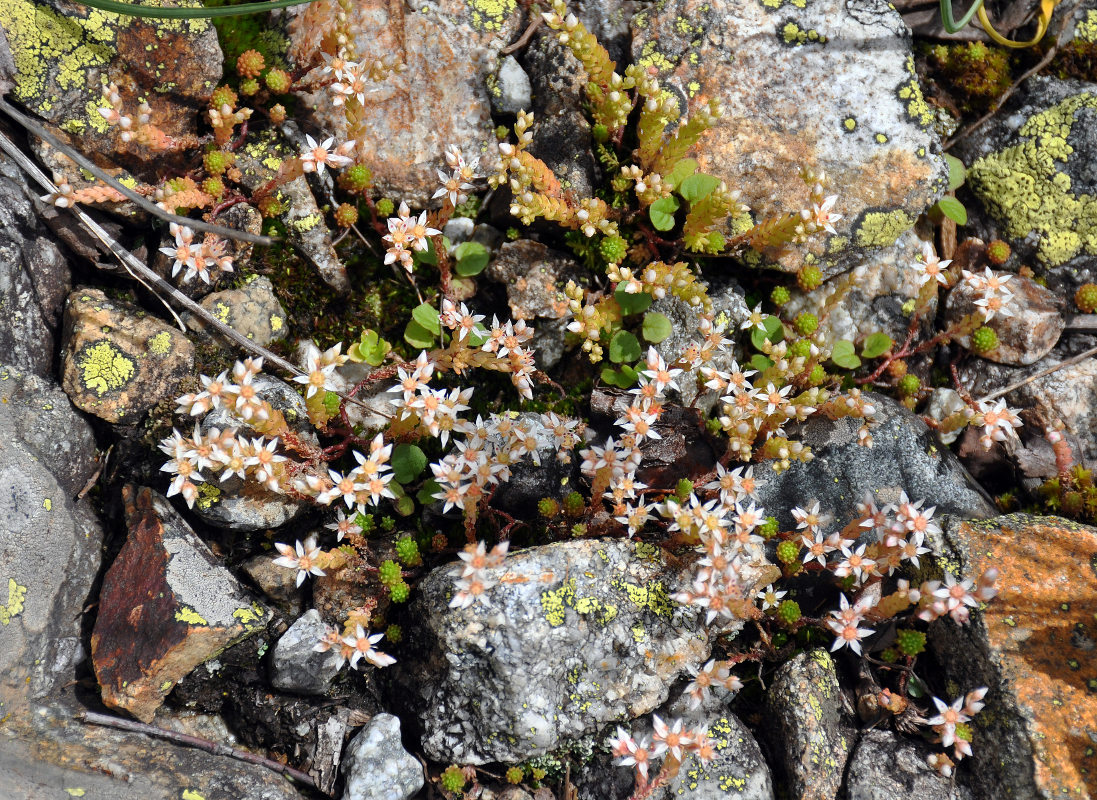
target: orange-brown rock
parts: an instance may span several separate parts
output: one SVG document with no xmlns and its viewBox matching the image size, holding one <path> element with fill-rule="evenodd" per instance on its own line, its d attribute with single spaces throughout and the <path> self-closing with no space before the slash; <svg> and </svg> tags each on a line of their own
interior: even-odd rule
<svg viewBox="0 0 1097 800">
<path fill-rule="evenodd" d="M 104 578 L 95 627 L 91 639 L 92 661 L 105 704 L 148 722 L 176 683 L 198 665 L 220 653 L 224 648 L 262 629 L 269 619 L 269 610 L 251 599 L 166 500 L 150 489 L 128 486 L 124 491 L 128 539 Z"/>
<path fill-rule="evenodd" d="M 1038 798 L 1089 798 L 1097 796 L 1097 663 L 1094 644 L 1097 639 L 1097 529 L 1057 518 L 1011 515 L 981 522 L 952 523 L 943 535 L 950 551 L 941 565 L 955 574 L 975 575 L 990 567 L 999 568 L 998 596 L 964 628 L 946 619 L 931 627 L 931 641 L 959 695 L 982 684 L 990 688 L 986 709 L 975 718 L 974 755 L 970 766 L 965 762 L 976 797 L 1027 800 Z"/>
</svg>

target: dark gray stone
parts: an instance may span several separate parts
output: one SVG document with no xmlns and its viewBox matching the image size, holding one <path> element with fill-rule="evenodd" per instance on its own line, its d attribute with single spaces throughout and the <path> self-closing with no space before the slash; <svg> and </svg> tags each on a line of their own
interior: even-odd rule
<svg viewBox="0 0 1097 800">
<path fill-rule="evenodd" d="M 921 800 L 966 800 L 970 794 L 928 765 L 926 757 L 935 751 L 923 742 L 906 738 L 887 730 L 871 729 L 863 732 L 849 763 L 847 782 L 847 800 L 897 800 L 901 798 L 917 798 Z"/>
<path fill-rule="evenodd" d="M 333 650 L 318 652 L 315 648 L 327 631 L 327 625 L 322 620 L 318 611 L 311 609 L 293 623 L 280 638 L 273 651 L 271 665 L 272 669 L 271 682 L 276 688 L 303 694 L 322 694 L 327 691 L 340 668 L 338 653 Z"/>
</svg>

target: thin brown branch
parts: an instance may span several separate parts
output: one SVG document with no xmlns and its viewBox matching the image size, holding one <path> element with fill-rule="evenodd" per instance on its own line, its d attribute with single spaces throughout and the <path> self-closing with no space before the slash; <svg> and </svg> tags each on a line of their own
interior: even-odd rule
<svg viewBox="0 0 1097 800">
<path fill-rule="evenodd" d="M 76 164 L 121 193 L 133 202 L 148 212 L 166 221 L 189 227 L 193 230 L 212 233 L 222 237 L 269 246 L 278 240 L 273 238 L 212 224 L 167 212 L 140 194 L 116 180 L 106 172 L 76 150 L 56 137 L 44 126 L 13 108 L 7 101 L 0 97 L 0 109 L 26 129 L 37 135 L 72 159 Z"/>
<path fill-rule="evenodd" d="M 205 739 L 118 717 L 88 711 L 77 714 L 77 718 L 86 723 L 155 737 L 208 752 L 216 755 L 228 757 L 267 768 L 294 780 L 312 789 L 319 790 L 313 778 L 301 771 L 262 756 L 233 748 Z"/>
<path fill-rule="evenodd" d="M 500 51 L 502 55 L 509 55 L 525 47 L 529 42 L 533 35 L 542 23 L 543 19 L 538 13 L 517 40 Z"/>
<path fill-rule="evenodd" d="M 1001 397 L 1036 380 L 1047 376 L 1061 369 L 1078 363 L 1092 357 L 1097 356 L 1097 346 L 1068 359 L 1039 371 L 1027 377 L 981 397 L 980 401 L 987 401 Z"/>
</svg>

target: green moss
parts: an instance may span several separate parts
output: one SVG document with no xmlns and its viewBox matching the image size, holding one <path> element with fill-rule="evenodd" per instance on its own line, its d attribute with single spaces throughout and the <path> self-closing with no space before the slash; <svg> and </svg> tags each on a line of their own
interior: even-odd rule
<svg viewBox="0 0 1097 800">
<path fill-rule="evenodd" d="M 1006 237 L 1017 239 L 1034 232 L 1039 235 L 1036 257 L 1046 267 L 1058 266 L 1080 254 L 1097 255 L 1097 196 L 1072 192 L 1071 178 L 1056 166 L 1066 162 L 1074 151 L 1067 141 L 1079 112 L 1085 108 L 1097 111 L 1097 94 L 1082 93 L 1063 101 L 1049 110 L 1033 115 L 1019 130 L 1022 142 L 978 160 L 968 170 L 968 183 L 1001 225 Z"/>
</svg>

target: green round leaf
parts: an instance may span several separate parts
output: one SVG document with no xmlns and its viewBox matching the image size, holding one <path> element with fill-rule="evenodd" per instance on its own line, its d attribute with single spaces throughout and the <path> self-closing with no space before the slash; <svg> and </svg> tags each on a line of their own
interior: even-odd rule
<svg viewBox="0 0 1097 800">
<path fill-rule="evenodd" d="M 868 336 L 865 340 L 863 345 L 862 354 L 863 358 L 875 358 L 880 356 L 887 352 L 893 345 L 893 340 L 886 334 L 879 331 Z"/>
<path fill-rule="evenodd" d="M 458 275 L 466 277 L 477 275 L 489 264 L 490 254 L 485 246 L 477 242 L 467 241 L 457 246 L 454 252 L 456 262 L 455 269 Z"/>
<path fill-rule="evenodd" d="M 649 213 L 653 226 L 660 231 L 668 231 L 674 228 L 675 224 L 674 214 L 679 208 L 679 201 L 674 196 L 667 196 L 655 201 L 649 208 Z"/>
<path fill-rule="evenodd" d="M 832 351 L 832 360 L 837 366 L 848 369 L 855 369 L 861 365 L 861 359 L 856 355 L 854 346 L 852 342 L 846 340 L 842 340 L 834 344 Z"/>
<path fill-rule="evenodd" d="M 416 479 L 426 467 L 427 459 L 424 453 L 417 445 L 405 443 L 395 446 L 391 458 L 391 464 L 395 480 L 402 484 L 406 484 Z"/>
<path fill-rule="evenodd" d="M 416 498 L 422 505 L 429 505 L 436 499 L 432 496 L 442 490 L 436 479 L 432 478 L 425 481 L 417 493 Z"/>
<path fill-rule="evenodd" d="M 678 194 L 692 204 L 704 198 L 719 186 L 720 182 L 718 178 L 704 173 L 698 173 L 686 178 L 677 188 Z"/>
<path fill-rule="evenodd" d="M 774 362 L 759 352 L 758 354 L 753 355 L 749 362 L 751 369 L 757 370 L 759 373 L 763 373 L 768 369 L 774 365 Z"/>
<path fill-rule="evenodd" d="M 640 358 L 642 351 L 638 340 L 633 334 L 627 331 L 621 330 L 616 333 L 610 341 L 609 354 L 611 361 L 619 364 L 634 361 Z"/>
<path fill-rule="evenodd" d="M 412 316 L 413 320 L 436 336 L 441 334 L 441 325 L 438 311 L 428 303 L 423 303 L 412 310 Z"/>
<path fill-rule="evenodd" d="M 685 158 L 678 161 L 669 173 L 664 176 L 664 182 L 673 187 L 678 186 L 698 169 L 699 165 L 696 160 L 689 158 Z"/>
<path fill-rule="evenodd" d="M 754 326 L 751 330 L 751 341 L 755 348 L 759 350 L 763 349 L 764 344 L 767 340 L 774 344 L 780 343 L 784 338 L 784 331 L 782 323 L 778 317 L 770 315 L 763 319 L 764 331 Z"/>
<path fill-rule="evenodd" d="M 404 340 L 412 346 L 421 350 L 425 350 L 434 347 L 437 342 L 436 336 L 413 319 L 407 323 L 404 333 Z"/>
<path fill-rule="evenodd" d="M 662 314 L 657 312 L 648 312 L 645 316 L 642 325 L 642 334 L 645 340 L 653 344 L 657 344 L 663 341 L 671 335 L 673 329 L 672 324 L 669 318 Z"/>
<path fill-rule="evenodd" d="M 966 209 L 961 202 L 954 197 L 947 196 L 941 198 L 936 205 L 939 210 L 947 217 L 955 222 L 959 225 L 966 225 L 968 217 Z"/>
<path fill-rule="evenodd" d="M 614 297 L 622 311 L 622 314 L 626 316 L 643 312 L 651 306 L 653 299 L 651 295 L 645 292 L 634 293 L 632 294 L 626 292 L 622 289 L 619 289 L 615 292 Z"/>
<path fill-rule="evenodd" d="M 953 191 L 965 182 L 966 175 L 966 169 L 962 162 L 957 158 L 948 154 L 943 154 L 949 168 L 948 191 Z"/>
</svg>

